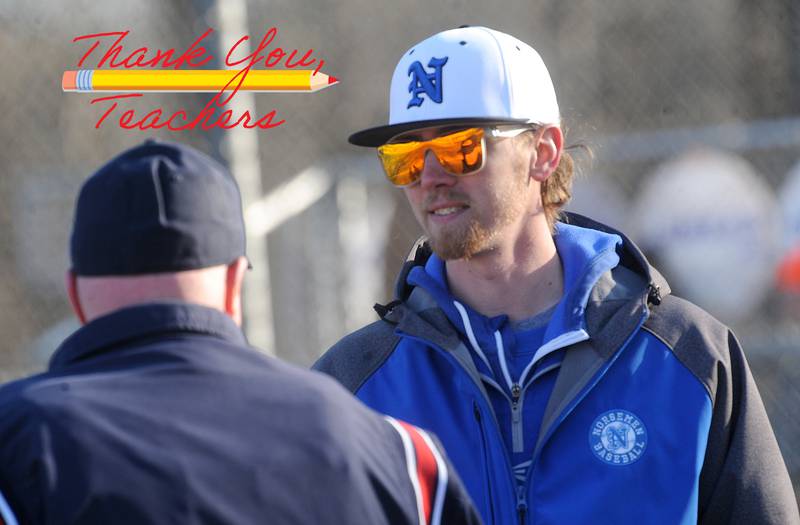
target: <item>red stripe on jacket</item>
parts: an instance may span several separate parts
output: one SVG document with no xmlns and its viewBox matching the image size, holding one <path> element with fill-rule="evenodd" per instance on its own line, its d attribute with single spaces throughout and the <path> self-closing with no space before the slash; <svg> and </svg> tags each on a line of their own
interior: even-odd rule
<svg viewBox="0 0 800 525">
<path fill-rule="evenodd" d="M 435 498 L 439 473 L 437 463 L 434 455 L 417 428 L 403 421 L 398 421 L 408 433 L 413 444 L 416 453 L 417 475 L 419 485 L 422 499 L 425 521 L 426 524 L 431 524 L 432 509 Z"/>
</svg>

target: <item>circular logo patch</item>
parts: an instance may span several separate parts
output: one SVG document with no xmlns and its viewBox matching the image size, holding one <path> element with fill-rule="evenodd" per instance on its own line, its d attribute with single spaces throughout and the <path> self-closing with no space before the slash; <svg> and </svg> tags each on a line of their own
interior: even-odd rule
<svg viewBox="0 0 800 525">
<path fill-rule="evenodd" d="M 592 451 L 597 458 L 610 465 L 628 465 L 638 460 L 643 454 L 647 444 L 647 432 L 645 426 L 637 416 L 627 410 L 615 409 L 606 412 L 597 417 L 592 424 L 589 435 L 589 441 Z"/>
</svg>

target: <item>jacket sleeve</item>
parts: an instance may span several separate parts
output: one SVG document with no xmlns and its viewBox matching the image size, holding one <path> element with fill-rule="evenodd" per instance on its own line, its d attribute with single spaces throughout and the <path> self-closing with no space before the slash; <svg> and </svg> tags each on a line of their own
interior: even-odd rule
<svg viewBox="0 0 800 525">
<path fill-rule="evenodd" d="M 729 328 L 701 309 L 687 301 L 670 295 L 654 308 L 644 327 L 667 345 L 677 357 L 705 387 L 712 404 L 712 414 L 700 480 L 698 508 L 698 522 L 704 525 L 727 524 L 751 524 L 800 525 L 797 503 L 789 476 L 761 398 L 741 347 Z"/>
<path fill-rule="evenodd" d="M 736 523 L 749 524 L 800 524 L 797 504 L 790 479 L 761 398 L 746 360 L 736 338 L 728 331 L 728 362 L 716 362 L 714 382 L 716 387 L 713 398 L 714 407 L 704 465 L 701 477 L 699 517 L 703 525 Z"/>
<path fill-rule="evenodd" d="M 399 435 L 403 444 L 405 461 L 408 474 L 408 482 L 415 497 L 419 523 L 427 525 L 454 524 L 480 524 L 481 520 L 457 473 L 447 457 L 443 447 L 435 436 L 421 429 L 402 421 L 386 416 L 387 420 Z"/>
<path fill-rule="evenodd" d="M 443 524 L 463 523 L 469 525 L 479 525 L 482 521 L 476 508 L 453 465 L 450 462 L 449 458 L 445 455 L 444 448 L 436 437 L 432 436 L 436 445 L 441 452 L 450 474 L 448 480 L 443 507 L 443 512 L 441 522 Z"/>
</svg>

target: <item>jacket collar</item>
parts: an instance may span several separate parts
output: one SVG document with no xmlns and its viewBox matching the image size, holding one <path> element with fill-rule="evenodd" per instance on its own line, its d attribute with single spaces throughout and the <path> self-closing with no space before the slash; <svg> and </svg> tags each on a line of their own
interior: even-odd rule
<svg viewBox="0 0 800 525">
<path fill-rule="evenodd" d="M 608 356 L 618 347 L 638 324 L 640 314 L 650 303 L 657 304 L 670 292 L 670 288 L 661 274 L 649 264 L 643 253 L 629 238 L 619 231 L 577 214 L 564 212 L 561 217 L 564 223 L 618 235 L 623 241 L 616 249 L 620 260 L 618 266 L 601 277 L 595 285 L 590 295 L 585 314 L 587 332 L 600 348 L 596 348 L 602 356 Z M 400 272 L 396 286 L 397 300 L 384 307 L 376 308 L 383 319 L 399 326 L 402 331 L 440 344 L 445 348 L 453 348 L 457 340 L 457 334 L 441 312 L 434 314 L 436 303 L 423 289 L 407 284 L 408 273 L 416 266 L 425 264 L 432 253 L 424 237 L 416 242 Z"/>
<path fill-rule="evenodd" d="M 51 359 L 49 369 L 53 371 L 66 367 L 91 355 L 110 350 L 125 344 L 129 344 L 139 339 L 148 338 L 162 334 L 180 332 L 186 332 L 210 335 L 236 344 L 247 345 L 246 340 L 241 330 L 228 316 L 217 310 L 199 305 L 180 302 L 160 302 L 133 306 L 121 309 L 93 320 L 76 331 L 61 344 Z"/>
<path fill-rule="evenodd" d="M 578 214 L 569 212 L 562 212 L 562 222 L 585 228 L 589 228 L 617 235 L 624 241 L 618 250 L 620 257 L 620 266 L 628 269 L 641 276 L 651 290 L 648 294 L 648 302 L 659 304 L 662 298 L 670 294 L 670 289 L 666 280 L 659 271 L 650 265 L 640 248 L 624 234 L 618 230 Z"/>
</svg>

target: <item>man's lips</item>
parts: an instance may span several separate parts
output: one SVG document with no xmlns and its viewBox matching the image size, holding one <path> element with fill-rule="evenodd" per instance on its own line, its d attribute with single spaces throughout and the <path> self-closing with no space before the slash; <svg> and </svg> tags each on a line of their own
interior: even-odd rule
<svg viewBox="0 0 800 525">
<path fill-rule="evenodd" d="M 438 216 L 446 216 L 451 215 L 468 208 L 469 206 L 462 202 L 441 202 L 427 207 L 427 213 Z"/>
</svg>

